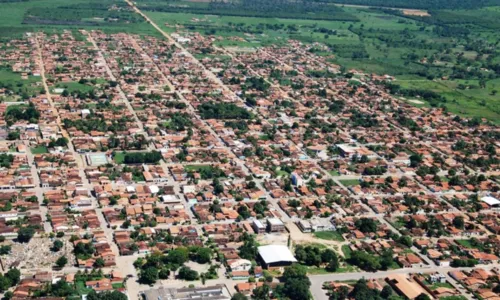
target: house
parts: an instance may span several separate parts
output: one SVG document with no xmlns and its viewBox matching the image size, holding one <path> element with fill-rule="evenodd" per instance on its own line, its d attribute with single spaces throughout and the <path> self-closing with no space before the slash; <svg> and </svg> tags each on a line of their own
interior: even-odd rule
<svg viewBox="0 0 500 300">
<path fill-rule="evenodd" d="M 234 272 L 235 271 L 248 271 L 251 269 L 252 265 L 251 261 L 244 259 L 236 259 L 234 260 L 228 260 L 227 263 L 228 267 Z"/>
</svg>

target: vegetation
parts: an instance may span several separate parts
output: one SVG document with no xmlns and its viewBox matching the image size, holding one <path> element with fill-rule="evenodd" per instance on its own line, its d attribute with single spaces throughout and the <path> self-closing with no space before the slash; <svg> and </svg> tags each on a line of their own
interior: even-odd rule
<svg viewBox="0 0 500 300">
<path fill-rule="evenodd" d="M 28 243 L 34 235 L 35 234 L 35 230 L 33 227 L 29 226 L 27 227 L 22 227 L 18 232 L 17 240 L 22 243 Z"/>
<path fill-rule="evenodd" d="M 4 153 L 0 154 L 0 167 L 5 168 L 10 168 L 11 165 L 14 160 L 14 156 L 10 154 L 7 154 Z"/>
<path fill-rule="evenodd" d="M 203 119 L 248 119 L 252 118 L 252 114 L 247 110 L 232 103 L 219 103 L 207 102 L 202 104 L 198 107 L 200 114 Z"/>
<path fill-rule="evenodd" d="M 5 119 L 9 127 L 10 126 L 20 120 L 25 120 L 31 123 L 37 123 L 40 116 L 40 114 L 32 103 L 28 106 L 23 106 L 19 105 L 9 106 L 5 115 Z"/>
<path fill-rule="evenodd" d="M 128 164 L 141 164 L 146 163 L 153 164 L 159 162 L 162 158 L 161 153 L 157 151 L 153 151 L 149 152 L 130 152 L 125 154 L 123 163 Z"/>
<path fill-rule="evenodd" d="M 295 255 L 298 261 L 308 266 L 315 266 L 319 267 L 322 265 L 326 265 L 326 269 L 331 272 L 336 271 L 339 267 L 339 260 L 337 254 L 333 250 L 329 249 L 320 249 L 319 247 L 311 245 L 306 246 L 298 245 L 295 250 Z"/>
<path fill-rule="evenodd" d="M 317 238 L 327 240 L 340 241 L 344 241 L 344 239 L 340 233 L 336 231 L 322 231 L 318 232 L 315 232 L 314 235 Z"/>
<path fill-rule="evenodd" d="M 9 288 L 18 284 L 20 280 L 21 273 L 18 269 L 14 268 L 13 269 L 9 269 L 5 274 L 0 275 L 0 292 L 4 292 L 9 289 Z"/>
<path fill-rule="evenodd" d="M 487 6 L 500 5 L 500 1 L 496 0 L 480 0 L 476 1 L 472 0 L 419 0 L 415 1 L 403 0 L 331 0 L 315 0 L 319 2 L 332 2 L 344 4 L 389 7 L 409 8 L 424 9 L 473 9 Z"/>
<path fill-rule="evenodd" d="M 328 45 L 328 49 L 318 49 L 312 45 L 310 51 L 326 57 L 330 61 L 341 65 L 344 72 L 352 68 L 370 73 L 394 75 L 397 80 L 393 82 L 393 93 L 414 105 L 444 107 L 451 112 L 471 117 L 484 117 L 499 123 L 500 102 L 495 95 L 500 88 L 499 63 L 500 54 L 496 46 L 498 39 L 496 35 L 500 11 L 492 7 L 484 7 L 498 1 L 432 1 L 426 0 L 414 2 L 405 0 L 393 0 L 381 6 L 396 5 L 429 9 L 429 16 L 414 16 L 397 9 L 372 9 L 360 7 L 341 7 L 343 11 L 355 16 L 360 20 L 342 22 L 314 20 L 309 20 L 307 16 L 299 16 L 294 19 L 272 19 L 261 17 L 235 17 L 224 15 L 182 13 L 187 11 L 195 13 L 197 8 L 208 7 L 207 3 L 182 2 L 183 8 L 156 9 L 169 5 L 155 0 L 140 0 L 139 6 L 147 11 L 148 15 L 159 24 L 179 24 L 190 30 L 221 37 L 215 44 L 223 46 L 249 47 L 285 44 L 289 38 L 312 44 L 318 42 Z M 358 115 L 353 122 L 359 121 L 361 126 L 373 126 L 370 116 Z M 338 76 L 327 72 L 306 71 L 311 76 Z M 273 71 L 272 77 L 279 81 L 287 79 L 283 75 Z M 173 31 L 172 26 L 166 26 L 164 30 Z M 332 110 L 337 111 L 343 107 L 333 106 Z M 316 0 L 326 5 L 329 0 Z M 232 5 L 231 1 L 223 5 Z M 234 35 L 240 39 L 231 39 Z"/>
<path fill-rule="evenodd" d="M 203 247 L 191 246 L 189 247 L 180 247 L 170 250 L 167 254 L 159 253 L 154 253 L 144 258 L 139 258 L 134 262 L 134 266 L 140 270 L 139 281 L 146 284 L 153 284 L 159 279 L 166 279 L 170 276 L 170 271 L 174 271 L 178 270 L 178 277 L 185 280 L 196 280 L 201 277 L 206 278 L 211 278 L 216 271 L 213 266 L 210 267 L 209 272 L 201 274 L 183 265 L 190 260 L 203 264 L 210 263 L 212 258 L 212 249 Z"/>
<path fill-rule="evenodd" d="M 354 288 L 349 293 L 349 288 L 345 286 L 340 287 L 340 288 L 334 291 L 330 292 L 330 300 L 355 299 L 373 300 L 392 299 L 394 293 L 391 287 L 387 285 L 380 291 L 376 289 L 372 289 L 368 287 L 367 282 L 364 278 L 359 280 L 354 284 Z"/>
<path fill-rule="evenodd" d="M 358 21 L 356 17 L 343 11 L 340 7 L 323 3 L 311 1 L 296 1 L 276 0 L 271 2 L 263 0 L 241 0 L 237 1 L 230 1 L 226 2 L 214 1 L 209 2 L 207 6 L 191 5 L 178 6 L 154 5 L 144 6 L 144 9 L 151 11 L 172 12 L 188 12 L 192 13 L 235 16 L 256 17 L 285 18 L 302 18 L 320 20 Z"/>
</svg>

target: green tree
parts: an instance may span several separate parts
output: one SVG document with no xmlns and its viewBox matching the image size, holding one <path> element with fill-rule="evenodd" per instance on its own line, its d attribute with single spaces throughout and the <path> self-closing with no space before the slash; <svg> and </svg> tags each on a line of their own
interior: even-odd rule
<svg viewBox="0 0 500 300">
<path fill-rule="evenodd" d="M 238 293 L 237 293 L 233 295 L 231 299 L 232 300 L 248 300 L 248 296 L 247 298 L 244 294 Z"/>
<path fill-rule="evenodd" d="M 99 257 L 99 258 L 96 259 L 94 263 L 94 267 L 97 268 L 101 268 L 105 266 L 105 262 L 104 259 L 103 259 Z"/>
<path fill-rule="evenodd" d="M 189 281 L 191 281 L 195 280 L 199 278 L 198 272 L 197 272 L 186 266 L 182 266 L 179 270 L 178 274 L 178 278 L 181 279 Z"/>
<path fill-rule="evenodd" d="M 423 293 L 420 294 L 420 295 L 415 298 L 415 300 L 431 300 L 431 299 L 427 294 Z"/>
<path fill-rule="evenodd" d="M 11 269 L 5 273 L 5 277 L 9 279 L 11 283 L 11 285 L 17 285 L 20 281 L 21 273 L 17 268 L 13 268 Z"/>
<path fill-rule="evenodd" d="M 63 242 L 59 240 L 55 240 L 52 247 L 52 251 L 56 252 L 63 248 Z"/>
<path fill-rule="evenodd" d="M 17 240 L 22 243 L 28 243 L 34 235 L 35 233 L 35 229 L 31 227 L 27 226 L 29 227 L 23 227 L 18 231 L 18 235 Z"/>
<path fill-rule="evenodd" d="M 0 275 L 0 292 L 4 292 L 5 291 L 9 288 L 11 287 L 12 283 L 6 276 Z"/>
<path fill-rule="evenodd" d="M 210 262 L 211 260 L 212 253 L 211 249 L 203 247 L 202 247 L 198 249 L 196 253 L 196 261 L 201 264 L 205 264 Z"/>
<path fill-rule="evenodd" d="M 289 299 L 294 300 L 306 300 L 311 298 L 309 291 L 309 288 L 311 284 L 309 279 L 307 276 L 307 269 L 303 266 L 296 264 L 286 268 L 283 274 L 282 279 L 284 281 L 283 292 Z"/>
<path fill-rule="evenodd" d="M 56 261 L 56 266 L 59 268 L 63 268 L 68 262 L 67 258 L 64 256 L 59 257 Z"/>
<path fill-rule="evenodd" d="M 159 277 L 158 270 L 157 268 L 153 267 L 149 267 L 141 271 L 139 279 L 141 283 L 150 284 L 154 284 Z"/>
<path fill-rule="evenodd" d="M 97 293 L 93 290 L 87 295 L 87 300 L 126 300 L 128 299 L 126 295 L 116 290 L 112 291 L 108 291 Z"/>
</svg>

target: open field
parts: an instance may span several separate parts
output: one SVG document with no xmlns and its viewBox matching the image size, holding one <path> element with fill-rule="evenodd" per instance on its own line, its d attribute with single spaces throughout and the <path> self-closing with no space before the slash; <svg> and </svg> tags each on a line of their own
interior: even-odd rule
<svg viewBox="0 0 500 300">
<path fill-rule="evenodd" d="M 344 239 L 340 233 L 336 231 L 325 231 L 321 232 L 315 232 L 314 235 L 317 238 L 327 240 L 340 241 L 344 241 Z"/>
<path fill-rule="evenodd" d="M 9 2 L 0 3 L 0 39 L 10 39 L 14 37 L 18 37 L 25 32 L 42 30 L 48 32 L 52 32 L 60 30 L 75 30 L 84 28 L 89 29 L 99 29 L 108 32 L 127 32 L 140 34 L 157 35 L 157 32 L 148 24 L 133 13 L 124 10 L 116 11 L 109 11 L 108 7 L 112 5 L 118 5 L 126 7 L 125 3 L 117 1 L 111 0 L 98 1 L 94 0 L 89 1 L 77 0 L 69 2 L 62 0 L 29 0 L 31 1 Z"/>
</svg>

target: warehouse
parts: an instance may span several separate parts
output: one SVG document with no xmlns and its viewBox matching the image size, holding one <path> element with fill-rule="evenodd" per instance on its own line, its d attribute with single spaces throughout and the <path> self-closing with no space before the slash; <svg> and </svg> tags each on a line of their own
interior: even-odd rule
<svg viewBox="0 0 500 300">
<path fill-rule="evenodd" d="M 261 259 L 263 267 L 270 269 L 279 269 L 288 266 L 297 261 L 291 252 L 286 246 L 278 245 L 268 245 L 266 246 L 262 246 L 258 248 L 259 255 Z"/>
</svg>

